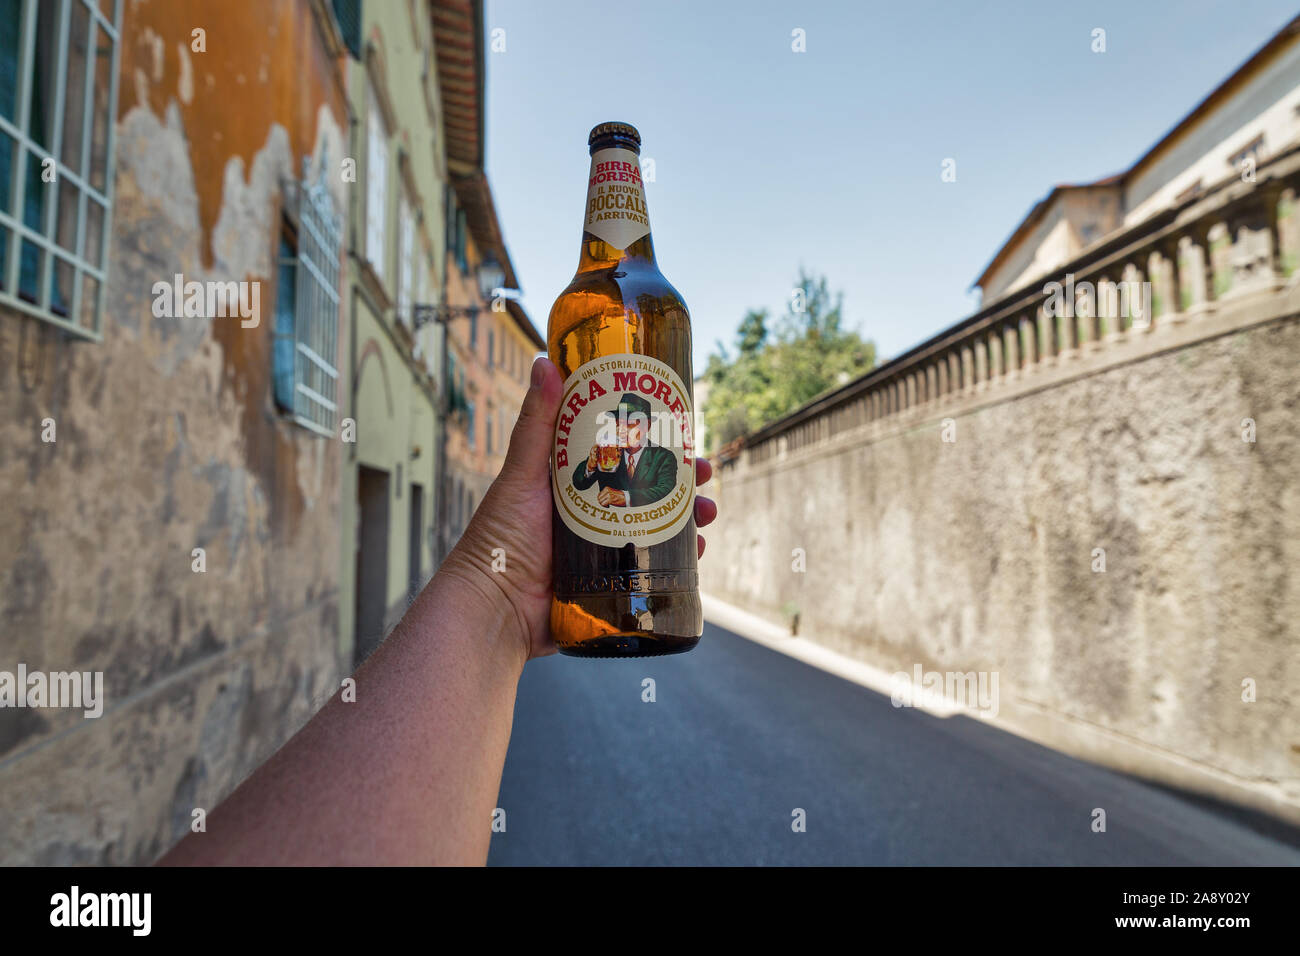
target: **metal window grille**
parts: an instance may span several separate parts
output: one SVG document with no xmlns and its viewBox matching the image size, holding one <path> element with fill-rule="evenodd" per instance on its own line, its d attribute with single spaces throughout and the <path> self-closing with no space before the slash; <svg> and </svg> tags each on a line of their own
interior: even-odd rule
<svg viewBox="0 0 1300 956">
<path fill-rule="evenodd" d="M 309 158 L 304 160 L 304 179 L 297 191 L 298 225 L 297 253 L 294 259 L 294 301 L 292 331 L 293 381 L 291 414 L 294 420 L 305 427 L 326 436 L 334 436 L 338 375 L 336 366 L 339 305 L 339 265 L 342 223 L 324 177 L 329 162 L 322 161 L 320 178 L 308 183 Z"/>
<path fill-rule="evenodd" d="M 0 302 L 42 319 L 80 337 L 100 341 L 113 184 L 114 121 L 116 114 L 121 0 L 0 0 Z"/>
</svg>

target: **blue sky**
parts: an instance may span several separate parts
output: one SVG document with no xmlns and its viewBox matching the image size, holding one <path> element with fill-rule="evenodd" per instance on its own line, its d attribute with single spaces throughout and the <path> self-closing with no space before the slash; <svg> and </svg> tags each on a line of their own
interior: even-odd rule
<svg viewBox="0 0 1300 956">
<path fill-rule="evenodd" d="M 876 341 L 880 359 L 892 357 L 975 311 L 970 285 L 1028 209 L 1056 183 L 1092 180 L 1126 168 L 1297 12 L 1293 0 L 1142 2 L 713 2 L 586 3 L 569 0 L 486 0 L 485 29 L 504 29 L 505 52 L 487 53 L 487 168 L 528 313 L 544 337 L 550 305 L 572 276 L 577 260 L 587 168 L 586 135 L 595 123 L 615 119 L 636 125 L 657 171 L 646 195 L 660 267 L 683 295 L 692 313 L 696 375 L 719 339 L 731 347 L 736 327 L 748 307 L 783 311 L 800 266 L 825 274 L 832 289 L 844 291 L 845 324 Z M 1107 52 L 1092 53 L 1092 30 L 1106 29 Z M 957 182 L 940 181 L 944 159 L 956 159 Z M 793 29 L 806 31 L 806 53 L 791 52 Z"/>
</svg>

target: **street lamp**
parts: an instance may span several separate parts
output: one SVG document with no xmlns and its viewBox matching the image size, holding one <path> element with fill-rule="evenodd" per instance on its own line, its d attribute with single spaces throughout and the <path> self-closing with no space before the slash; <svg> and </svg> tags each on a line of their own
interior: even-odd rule
<svg viewBox="0 0 1300 956">
<path fill-rule="evenodd" d="M 474 318 L 481 309 L 476 303 L 466 306 L 455 306 L 442 303 L 432 304 L 417 304 L 412 307 L 412 322 L 416 331 L 433 321 L 445 325 L 455 318 L 462 317 Z M 490 300 L 493 292 L 501 287 L 505 278 L 505 270 L 490 253 L 476 267 L 479 291 L 484 302 Z"/>
<path fill-rule="evenodd" d="M 478 271 L 479 288 L 484 301 L 490 300 L 494 291 L 502 286 L 506 277 L 504 269 L 490 252 L 479 264 Z"/>
</svg>

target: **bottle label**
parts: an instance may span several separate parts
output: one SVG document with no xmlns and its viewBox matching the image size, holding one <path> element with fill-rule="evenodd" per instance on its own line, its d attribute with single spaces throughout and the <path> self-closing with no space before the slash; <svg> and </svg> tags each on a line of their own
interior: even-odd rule
<svg viewBox="0 0 1300 956">
<path fill-rule="evenodd" d="M 592 156 L 584 229 L 621 251 L 650 232 L 650 228 L 638 156 L 634 151 L 620 148 L 598 149 Z"/>
<path fill-rule="evenodd" d="M 604 355 L 578 366 L 565 381 L 561 409 L 556 423 L 551 459 L 551 478 L 555 507 L 569 531 L 590 542 L 617 549 L 630 541 L 641 548 L 669 540 L 685 528 L 693 512 L 695 492 L 695 465 L 691 395 L 675 371 L 660 359 L 637 353 Z"/>
</svg>

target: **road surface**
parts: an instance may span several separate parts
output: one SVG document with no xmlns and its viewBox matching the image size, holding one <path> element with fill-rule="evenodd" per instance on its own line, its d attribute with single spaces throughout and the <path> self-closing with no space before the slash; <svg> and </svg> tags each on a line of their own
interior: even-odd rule
<svg viewBox="0 0 1300 956">
<path fill-rule="evenodd" d="M 941 718 L 892 704 L 888 698 L 708 624 L 700 646 L 686 655 L 628 661 L 581 660 L 556 656 L 529 663 L 521 683 L 499 801 L 506 831 L 493 834 L 489 859 L 491 865 L 845 865 L 1300 865 L 1300 848 L 1249 826 L 1220 809 L 1049 750 L 970 717 Z M 1106 810 L 1106 833 L 1092 832 L 1093 809 Z M 644 678 L 655 680 L 655 703 L 642 701 Z M 805 832 L 792 830 L 797 808 L 805 812 Z"/>
</svg>

